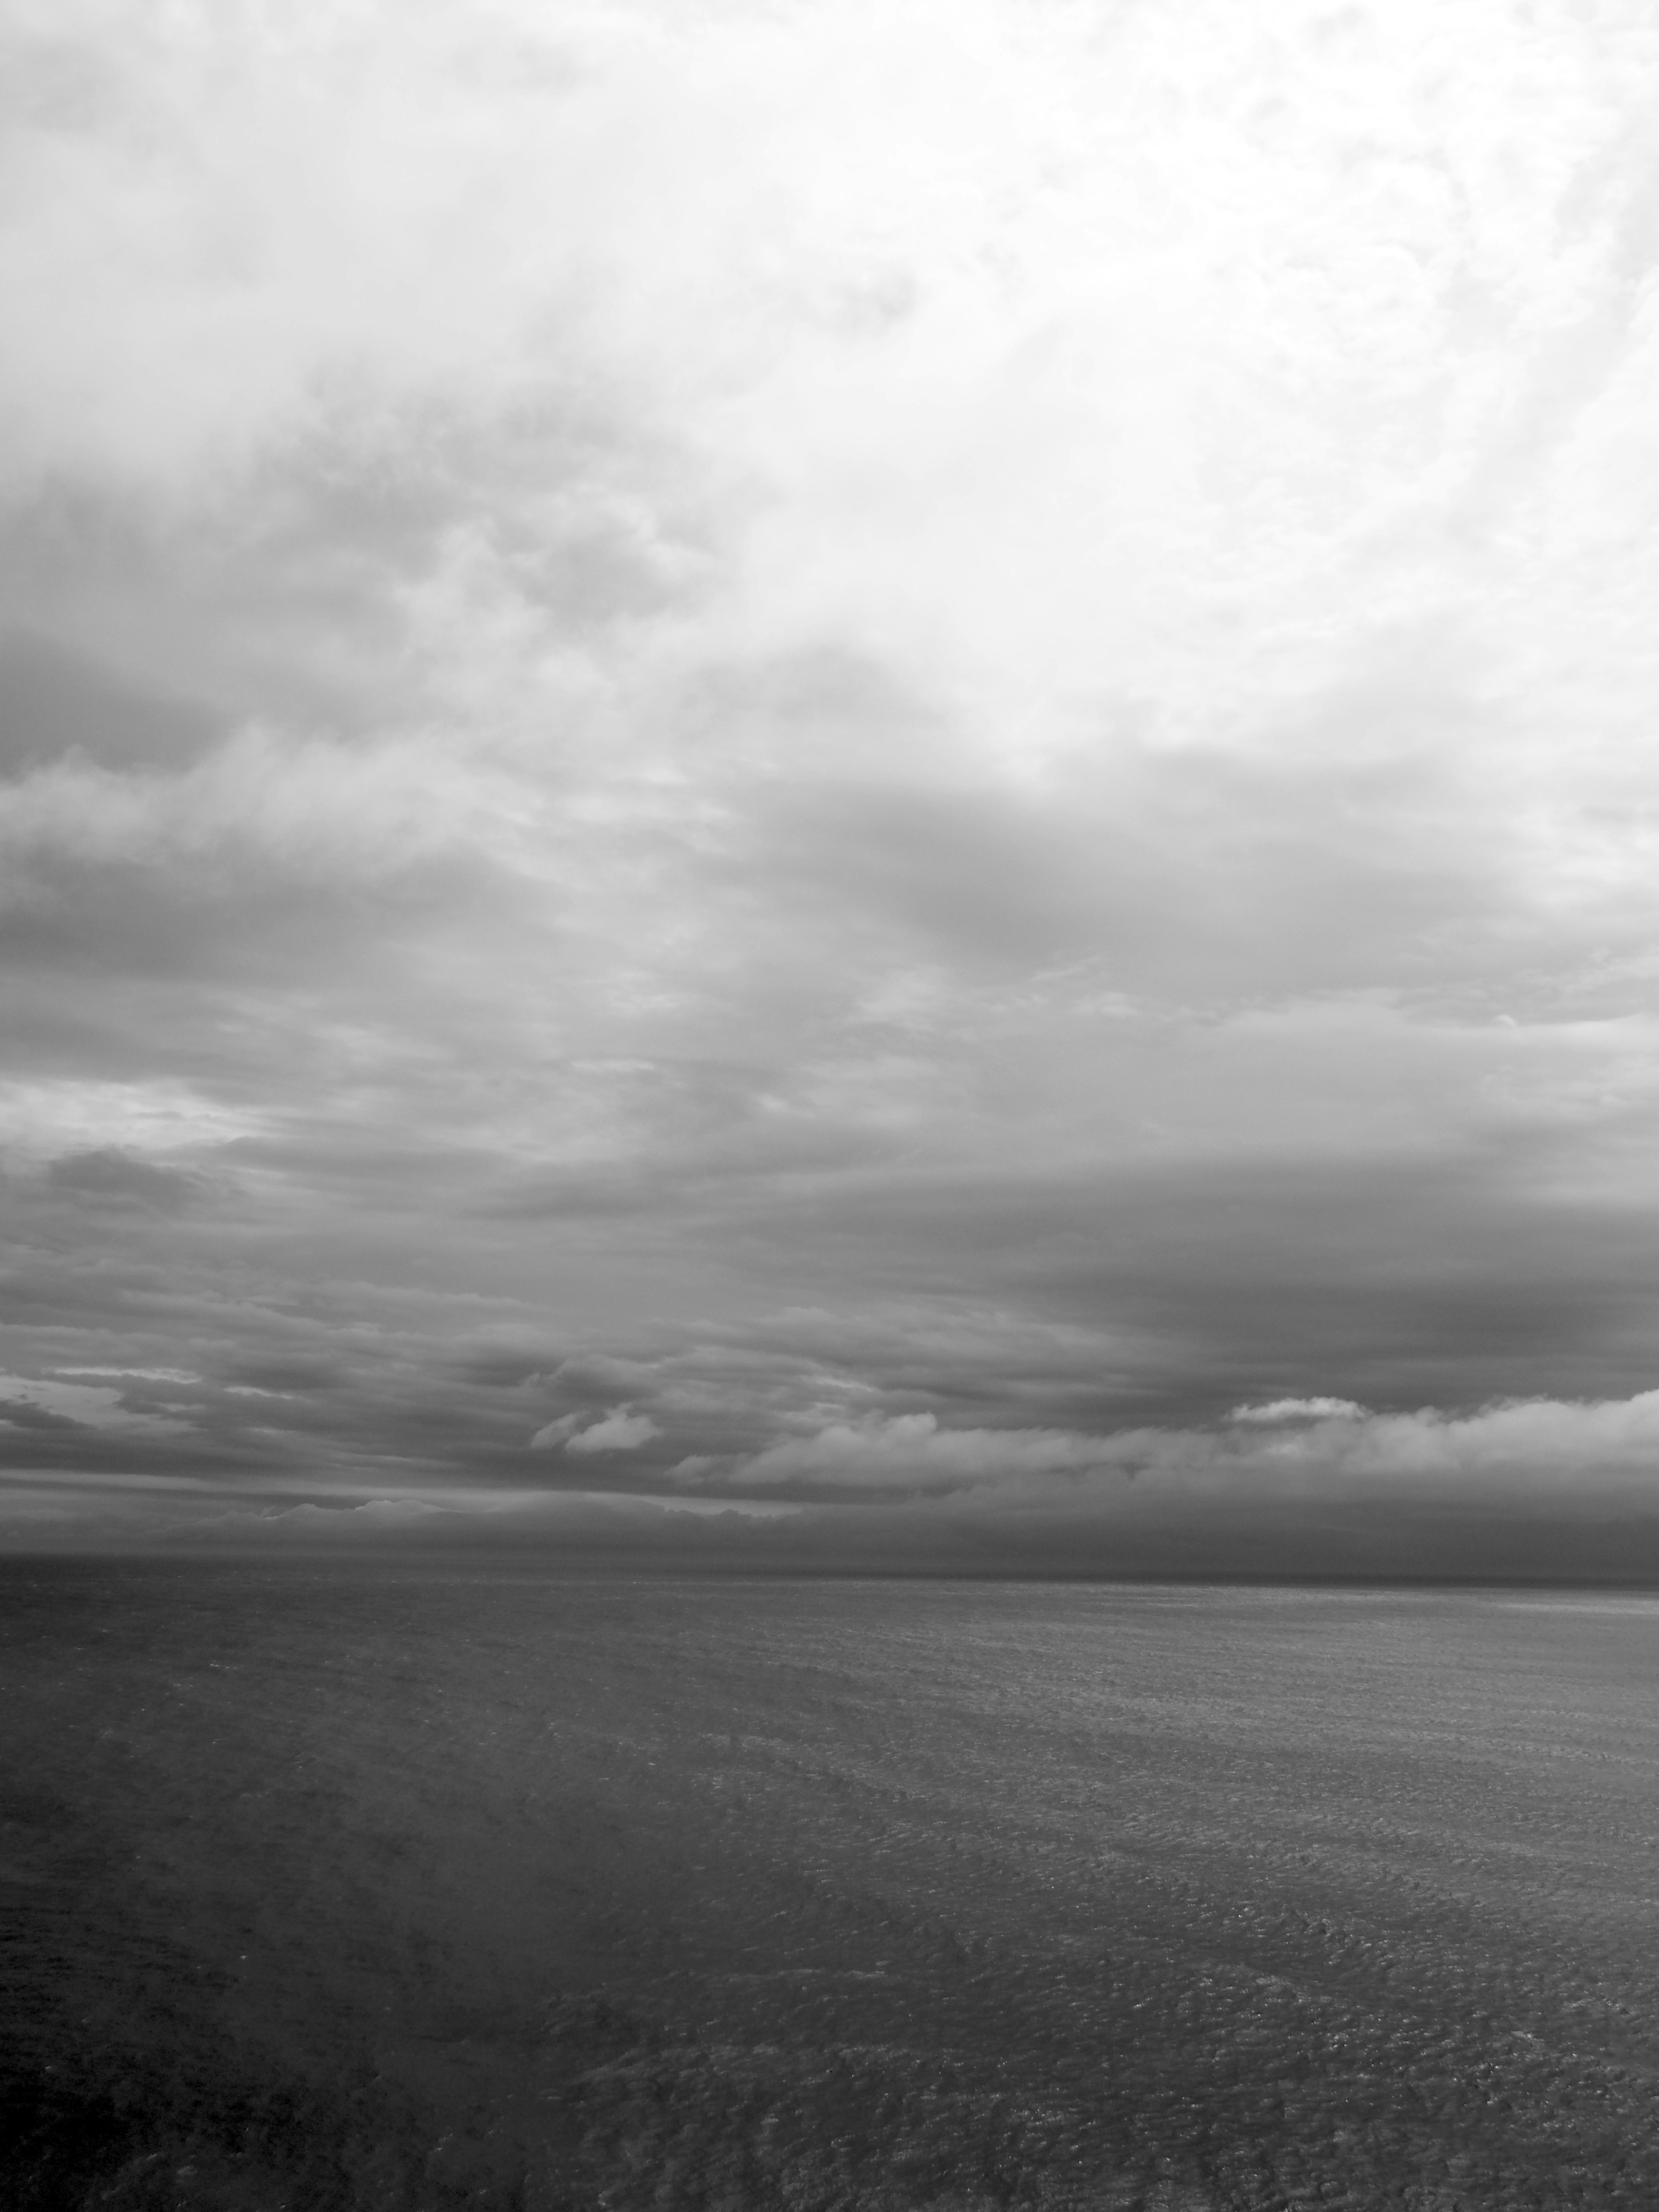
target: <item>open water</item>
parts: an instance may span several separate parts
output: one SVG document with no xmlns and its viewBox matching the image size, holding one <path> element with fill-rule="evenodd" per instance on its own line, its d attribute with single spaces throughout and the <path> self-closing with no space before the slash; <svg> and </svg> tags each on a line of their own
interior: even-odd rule
<svg viewBox="0 0 1659 2212">
<path fill-rule="evenodd" d="M 1 2200 L 10 2212 L 679 2212 L 679 2208 L 1087 2212 L 1659 2206 L 1659 1601 L 1650 1598 L 934 1583 L 571 1578 L 507 1571 L 37 1562 L 0 1568 L 4 1702 Z"/>
</svg>

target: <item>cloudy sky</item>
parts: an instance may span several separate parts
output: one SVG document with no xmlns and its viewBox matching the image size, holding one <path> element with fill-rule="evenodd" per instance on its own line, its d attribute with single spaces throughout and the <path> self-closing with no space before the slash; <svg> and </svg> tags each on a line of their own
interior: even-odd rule
<svg viewBox="0 0 1659 2212">
<path fill-rule="evenodd" d="M 1507 1572 L 1659 1571 L 1659 37 L 1645 0 L 0 0 L 6 125 L 0 161 L 0 927 L 4 937 L 0 1528 L 10 1544 L 509 1540 L 714 1559 Z"/>
</svg>

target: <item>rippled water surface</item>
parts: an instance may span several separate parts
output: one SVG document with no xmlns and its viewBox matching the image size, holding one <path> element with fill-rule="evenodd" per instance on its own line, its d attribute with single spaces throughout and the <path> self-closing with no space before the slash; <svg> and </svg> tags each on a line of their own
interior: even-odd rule
<svg viewBox="0 0 1659 2212">
<path fill-rule="evenodd" d="M 33 1563 L 0 1569 L 4 1698 L 1 2066 L 9 2101 L 0 2202 L 26 2212 L 70 2208 L 492 2208 L 492 2212 L 697 2208 L 954 2208 L 1659 2207 L 1659 1601 L 1642 1598 L 907 1583 L 564 1579 L 539 1574 Z"/>
</svg>

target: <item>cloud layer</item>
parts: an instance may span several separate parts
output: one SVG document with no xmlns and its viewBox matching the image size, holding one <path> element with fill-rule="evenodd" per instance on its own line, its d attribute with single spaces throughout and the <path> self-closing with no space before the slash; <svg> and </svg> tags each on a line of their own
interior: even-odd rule
<svg viewBox="0 0 1659 2212">
<path fill-rule="evenodd" d="M 1504 1565 L 1507 1526 L 1551 1515 L 1615 1564 L 1643 1491 L 1658 1300 L 1654 712 L 1659 705 L 1656 35 L 1633 4 L 1162 7 L 912 0 L 901 6 L 422 0 L 257 10 L 20 0 L 0 14 L 9 115 L 0 269 L 15 337 L 0 366 L 0 1159 L 8 1222 L 0 1447 L 16 1540 L 95 1541 L 331 1513 L 451 1537 L 569 1492 L 650 1500 L 652 1545 L 770 1498 L 743 1540 L 945 1564 L 1045 1519 L 1093 1531 L 1094 1557 L 1433 1566 L 1435 1515 L 1465 1514 L 1445 1560 Z"/>
</svg>

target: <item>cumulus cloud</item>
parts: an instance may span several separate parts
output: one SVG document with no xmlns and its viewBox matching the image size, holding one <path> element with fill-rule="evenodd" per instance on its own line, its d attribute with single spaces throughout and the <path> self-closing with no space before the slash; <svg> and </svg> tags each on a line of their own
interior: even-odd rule
<svg viewBox="0 0 1659 2212">
<path fill-rule="evenodd" d="M 1430 1409 L 1383 1415 L 1335 1398 L 1291 1401 L 1258 1409 L 1261 1420 L 1202 1429 L 1131 1428 L 1097 1436 L 1057 1431 L 944 1427 L 927 1413 L 828 1424 L 811 1434 L 786 1438 L 732 1464 L 692 1461 L 679 1470 L 686 1481 L 912 1498 L 950 1493 L 988 1508 L 1063 1504 L 1082 1514 L 1110 1513 L 1127 1503 L 1127 1480 L 1137 1484 L 1133 1510 L 1206 1494 L 1233 1504 L 1358 1498 L 1384 1510 L 1393 1501 L 1431 1498 L 1485 1509 L 1518 1497 L 1571 1508 L 1607 1491 L 1659 1514 L 1659 1389 L 1622 1401 L 1589 1403 L 1536 1399 L 1501 1403 L 1455 1417 Z"/>
<path fill-rule="evenodd" d="M 1426 1409 L 1401 1415 L 1374 1415 L 1318 1433 L 1302 1446 L 1316 1458 L 1327 1454 L 1335 1472 L 1385 1485 L 1394 1480 L 1518 1481 L 1553 1489 L 1565 1500 L 1605 1477 L 1659 1509 L 1659 1389 L 1617 1401 L 1574 1402 L 1537 1398 L 1492 1406 L 1462 1417 Z"/>
<path fill-rule="evenodd" d="M 529 1440 L 532 1449 L 552 1449 L 560 1448 L 574 1431 L 580 1419 L 580 1415 L 572 1414 L 546 1424 L 537 1430 Z"/>
<path fill-rule="evenodd" d="M 587 1415 L 578 1411 L 554 1419 L 538 1429 L 530 1440 L 532 1449 L 564 1449 L 580 1455 L 634 1451 L 663 1432 L 647 1413 L 635 1412 L 629 1405 L 615 1405 L 587 1427 L 582 1425 Z"/>
<path fill-rule="evenodd" d="M 580 1455 L 632 1451 L 663 1433 L 647 1414 L 635 1413 L 625 1405 L 611 1408 L 597 1423 L 571 1433 L 564 1441 L 565 1450 Z"/>
</svg>

